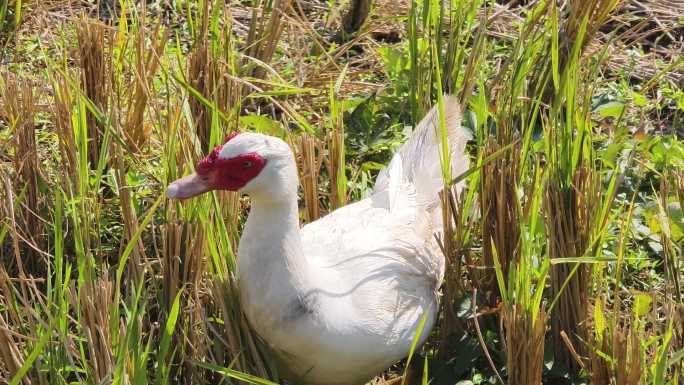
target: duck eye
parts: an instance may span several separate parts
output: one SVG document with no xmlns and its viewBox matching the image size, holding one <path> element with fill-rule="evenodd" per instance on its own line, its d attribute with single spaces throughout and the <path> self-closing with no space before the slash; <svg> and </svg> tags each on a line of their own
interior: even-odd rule
<svg viewBox="0 0 684 385">
<path fill-rule="evenodd" d="M 245 168 L 251 168 L 253 165 L 254 164 L 250 161 L 244 161 L 242 165 Z"/>
</svg>

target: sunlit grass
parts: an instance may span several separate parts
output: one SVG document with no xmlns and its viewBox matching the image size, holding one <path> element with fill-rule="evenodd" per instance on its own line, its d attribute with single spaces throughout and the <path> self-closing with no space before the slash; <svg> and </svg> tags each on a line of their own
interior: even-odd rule
<svg viewBox="0 0 684 385">
<path fill-rule="evenodd" d="M 22 74 L 2 74 L 0 84 L 0 383 L 68 384 L 277 383 L 282 381 L 267 346 L 251 330 L 239 306 L 236 252 L 248 202 L 234 193 L 216 192 L 182 203 L 165 199 L 166 184 L 193 170 L 197 161 L 232 130 L 254 130 L 282 137 L 292 145 L 300 170 L 302 222 L 312 221 L 366 193 L 379 166 L 405 136 L 400 127 L 415 125 L 432 105 L 438 105 L 444 229 L 437 237 L 447 263 L 439 321 L 426 346 L 413 346 L 405 366 L 390 371 L 403 382 L 439 383 L 480 380 L 513 384 L 567 383 L 676 385 L 684 376 L 682 228 L 684 145 L 676 134 L 638 136 L 633 130 L 639 106 L 662 83 L 665 74 L 683 63 L 676 60 L 625 96 L 598 107 L 596 100 L 621 79 L 610 78 L 604 70 L 615 36 L 601 33 L 618 4 L 618 0 L 569 1 L 564 7 L 543 0 L 521 11 L 507 41 L 487 32 L 502 11 L 490 1 L 412 1 L 403 20 L 405 33 L 401 42 L 363 45 L 365 60 L 376 58 L 384 68 L 359 80 L 352 47 L 370 35 L 362 29 L 353 43 L 328 43 L 319 36 L 306 36 L 294 43 L 287 40 L 313 27 L 300 25 L 307 16 L 285 1 L 255 1 L 253 9 L 206 1 L 175 1 L 170 12 L 179 25 L 167 26 L 131 2 L 121 1 L 120 14 L 110 26 L 88 16 L 67 19 L 63 33 L 40 41 L 42 90 L 22 81 Z M 445 119 L 445 94 L 454 94 L 464 112 L 463 125 L 474 134 L 468 149 L 472 167 L 463 175 L 452 175 Z M 0 1 L 0 34 L 21 24 L 27 3 Z M 346 94 L 345 85 L 369 79 L 381 78 L 378 91 Z M 300 79 L 305 65 L 336 68 L 328 79 Z M 420 376 L 406 374 L 417 364 Z M 671 121 L 681 123 L 681 110 Z"/>
</svg>

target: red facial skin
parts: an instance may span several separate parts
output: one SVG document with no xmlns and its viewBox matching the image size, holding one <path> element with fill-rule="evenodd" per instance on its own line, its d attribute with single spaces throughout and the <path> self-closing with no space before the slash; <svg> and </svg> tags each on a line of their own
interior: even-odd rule
<svg viewBox="0 0 684 385">
<path fill-rule="evenodd" d="M 257 176 L 263 169 L 266 163 L 265 159 L 255 153 L 248 153 L 227 159 L 220 158 L 219 155 L 222 146 L 217 146 L 210 154 L 200 161 L 196 168 L 197 175 L 200 176 L 211 189 L 219 189 L 223 190 L 236 191 L 245 186 L 251 180 Z M 235 132 L 227 137 L 226 143 L 239 134 Z"/>
</svg>

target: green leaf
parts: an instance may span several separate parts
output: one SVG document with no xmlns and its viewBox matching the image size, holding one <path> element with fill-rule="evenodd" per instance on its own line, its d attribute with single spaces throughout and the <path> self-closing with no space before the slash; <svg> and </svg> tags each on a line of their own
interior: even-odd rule
<svg viewBox="0 0 684 385">
<path fill-rule="evenodd" d="M 483 375 L 481 373 L 477 373 L 473 376 L 472 380 L 475 385 L 478 385 L 484 383 L 485 379 Z"/>
<path fill-rule="evenodd" d="M 493 153 L 483 159 L 479 161 L 477 165 L 469 168 L 469 169 L 452 179 L 449 184 L 452 185 L 456 184 L 460 182 L 479 170 L 485 165 L 494 160 L 502 156 L 509 150 L 513 149 L 518 142 L 518 140 L 516 140 L 499 149 Z"/>
<path fill-rule="evenodd" d="M 684 237 L 684 215 L 677 202 L 669 203 L 666 209 L 662 208 L 658 205 L 652 204 L 644 206 L 644 217 L 649 228 L 653 234 L 665 234 L 671 239 L 677 242 L 681 241 Z"/>
<path fill-rule="evenodd" d="M 349 63 L 346 63 L 344 68 L 343 69 L 340 73 L 335 83 L 334 87 L 334 91 L 335 95 L 339 95 L 341 87 L 343 83 L 347 73 L 349 65 Z"/>
<path fill-rule="evenodd" d="M 422 380 L 422 385 L 427 385 L 429 384 L 428 367 L 428 360 L 426 356 L 424 359 L 423 371 Z"/>
<path fill-rule="evenodd" d="M 417 346 L 418 341 L 419 341 L 427 319 L 430 313 L 431 304 L 424 312 L 416 329 L 415 333 L 410 349 L 407 359 L 404 372 L 402 379 L 401 385 L 404 385 L 407 377 L 407 371 L 410 366 L 410 363 L 414 353 Z"/>
<path fill-rule="evenodd" d="M 15 3 L 15 18 L 14 22 L 15 28 L 18 28 L 21 22 L 22 16 L 22 0 L 17 0 Z"/>
<path fill-rule="evenodd" d="M 42 352 L 49 339 L 51 335 L 51 331 L 43 331 L 42 335 L 27 358 L 14 376 L 10 382 L 10 385 L 16 385 L 20 384 L 23 378 L 24 378 L 35 361 Z"/>
<path fill-rule="evenodd" d="M 636 106 L 643 107 L 647 105 L 648 103 L 648 98 L 641 94 L 633 91 L 632 90 L 631 95 L 633 101 Z"/>
<path fill-rule="evenodd" d="M 621 102 L 613 101 L 614 102 L 609 102 L 599 106 L 595 110 L 595 112 L 598 113 L 601 118 L 606 118 L 608 117 L 617 118 L 621 116 L 625 108 L 625 104 Z"/>
<path fill-rule="evenodd" d="M 672 355 L 668 362 L 668 367 L 669 367 L 683 361 L 684 359 L 684 349 L 681 349 Z"/>
<path fill-rule="evenodd" d="M 555 2 L 552 2 L 550 5 L 552 10 L 551 21 L 551 46 L 552 68 L 552 78 L 555 90 L 558 90 L 560 87 L 559 64 L 559 57 L 558 53 L 559 45 L 558 12 Z"/>
<path fill-rule="evenodd" d="M 657 347 L 652 368 L 653 381 L 653 385 L 665 385 L 665 379 L 668 361 L 668 352 L 670 341 L 672 337 L 672 320 L 671 318 L 661 344 Z"/>
<path fill-rule="evenodd" d="M 586 263 L 591 264 L 596 263 L 611 262 L 616 261 L 617 258 L 612 256 L 597 256 L 595 257 L 576 257 L 558 258 L 554 258 L 550 259 L 551 264 L 553 265 L 569 263 Z"/>
<path fill-rule="evenodd" d="M 494 264 L 495 266 L 495 273 L 500 292 L 504 303 L 507 304 L 509 300 L 507 293 L 506 285 L 501 264 L 500 264 L 497 251 L 493 239 L 490 240 L 491 244 Z"/>
<path fill-rule="evenodd" d="M 240 123 L 245 125 L 260 133 L 282 137 L 285 131 L 282 126 L 280 122 L 274 120 L 267 116 L 263 115 L 249 115 L 245 116 L 240 116 Z"/>
<path fill-rule="evenodd" d="M 195 365 L 211 370 L 224 376 L 236 379 L 242 381 L 257 385 L 278 385 L 277 383 L 255 376 L 237 371 L 210 363 L 194 362 Z"/>
<path fill-rule="evenodd" d="M 595 302 L 594 311 L 594 327 L 597 338 L 598 341 L 602 340 L 604 332 L 606 328 L 606 323 L 605 318 L 603 312 L 603 306 L 600 298 L 596 298 Z"/>
<path fill-rule="evenodd" d="M 176 295 L 166 322 L 158 354 L 158 359 L 164 375 L 157 377 L 162 384 L 164 378 L 167 366 L 166 361 L 169 348 L 178 318 L 180 306 L 180 301 L 183 290 L 182 286 Z"/>
<path fill-rule="evenodd" d="M 640 293 L 635 296 L 633 311 L 634 311 L 635 318 L 639 318 L 649 313 L 651 309 L 652 298 L 648 295 Z"/>
</svg>

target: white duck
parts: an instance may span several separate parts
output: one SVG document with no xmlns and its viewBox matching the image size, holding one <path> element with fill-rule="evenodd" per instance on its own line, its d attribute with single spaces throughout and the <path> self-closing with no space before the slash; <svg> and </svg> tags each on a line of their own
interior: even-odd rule
<svg viewBox="0 0 684 385">
<path fill-rule="evenodd" d="M 334 385 L 359 385 L 407 355 L 423 315 L 427 313 L 420 344 L 424 342 L 436 320 L 438 309 L 438 291 L 443 276 L 444 260 L 433 235 L 442 228 L 438 192 L 443 186 L 437 135 L 438 112 L 433 108 L 379 176 L 371 196 L 339 209 L 300 229 L 298 210 L 298 179 L 295 161 L 289 146 L 279 138 L 253 133 L 234 134 L 197 165 L 196 172 L 169 184 L 167 192 L 170 198 L 184 199 L 215 189 L 238 191 L 251 196 L 251 209 L 239 245 L 238 258 L 241 301 L 248 320 L 256 331 L 272 348 L 285 375 L 299 384 Z M 469 135 L 460 125 L 460 111 L 454 97 L 447 97 L 444 103 L 453 172 L 457 174 L 468 168 L 464 148 Z"/>
</svg>

